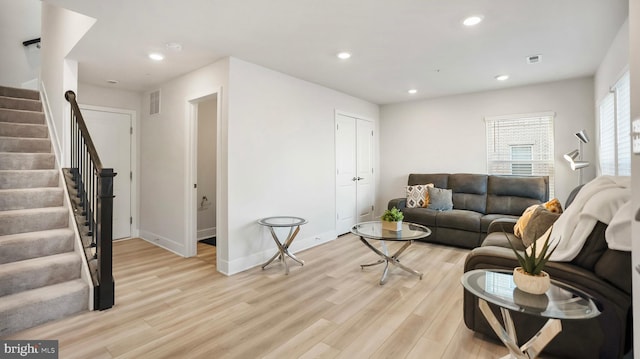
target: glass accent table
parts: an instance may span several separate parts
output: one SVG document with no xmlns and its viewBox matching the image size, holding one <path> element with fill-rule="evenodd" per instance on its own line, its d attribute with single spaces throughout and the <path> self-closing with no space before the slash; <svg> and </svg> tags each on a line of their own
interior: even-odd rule
<svg viewBox="0 0 640 359">
<path fill-rule="evenodd" d="M 398 257 L 411 245 L 414 240 L 426 237 L 431 234 L 431 230 L 424 226 L 416 224 L 404 222 L 402 224 L 402 230 L 398 231 L 383 230 L 381 221 L 372 221 L 368 222 L 359 223 L 352 227 L 351 232 L 359 237 L 362 242 L 370 249 L 378 255 L 380 259 L 373 263 L 361 265 L 361 270 L 366 267 L 378 265 L 384 263 L 385 267 L 380 280 L 380 285 L 385 285 L 387 278 L 389 263 L 417 276 L 422 280 L 422 273 L 414 270 L 400 263 Z M 392 241 L 405 242 L 395 253 L 389 255 L 385 241 Z M 380 241 L 381 251 L 372 245 L 368 240 L 376 240 Z"/>
<path fill-rule="evenodd" d="M 288 249 L 300 230 L 300 226 L 308 223 L 307 220 L 299 217 L 287 216 L 277 216 L 273 217 L 262 218 L 258 222 L 259 224 L 268 227 L 277 246 L 278 250 L 270 259 L 261 266 L 263 270 L 276 259 L 279 259 L 283 264 L 285 268 L 285 274 L 289 275 L 289 268 L 285 260 L 286 255 L 301 265 L 304 265 L 304 261 L 291 254 Z M 282 241 L 280 241 L 274 229 L 275 228 L 283 228 L 281 227 L 290 228 L 287 237 Z"/>
<path fill-rule="evenodd" d="M 545 294 L 539 295 L 530 294 L 517 289 L 513 280 L 512 271 L 479 269 L 464 273 L 461 280 L 464 288 L 479 298 L 479 308 L 496 334 L 508 349 L 510 353 L 502 359 L 508 358 L 527 359 L 537 357 L 544 348 L 562 329 L 561 320 L 594 318 L 600 314 L 598 308 L 589 295 L 578 289 L 558 281 L 552 279 L 550 288 Z M 518 347 L 515 328 L 509 310 L 516 311 L 532 315 L 549 318 L 543 327 L 524 345 Z M 491 310 L 487 302 L 492 303 L 500 307 L 504 324 L 504 328 L 500 323 Z"/>
</svg>

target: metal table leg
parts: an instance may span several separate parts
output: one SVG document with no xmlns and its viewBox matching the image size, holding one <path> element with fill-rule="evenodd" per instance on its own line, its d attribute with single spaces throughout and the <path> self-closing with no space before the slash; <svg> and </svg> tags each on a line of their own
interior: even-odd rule
<svg viewBox="0 0 640 359">
<path fill-rule="evenodd" d="M 543 327 L 526 343 L 519 348 L 517 344 L 517 338 L 515 328 L 508 309 L 501 308 L 501 313 L 506 327 L 503 327 L 493 313 L 485 300 L 479 298 L 479 308 L 496 334 L 507 348 L 510 353 L 500 359 L 507 359 L 511 358 L 518 359 L 527 359 L 536 358 L 544 348 L 562 329 L 560 320 L 556 319 L 549 319 Z"/>
<path fill-rule="evenodd" d="M 406 241 L 404 245 L 393 254 L 390 257 L 384 240 L 380 240 L 383 251 L 379 250 L 369 243 L 364 237 L 360 236 L 360 240 L 370 249 L 381 257 L 377 262 L 366 264 L 361 265 L 361 269 L 364 269 L 366 267 L 373 266 L 385 263 L 385 267 L 380 280 L 380 285 L 384 285 L 387 281 L 388 269 L 389 263 L 402 269 L 412 274 L 419 276 L 420 279 L 422 279 L 423 274 L 401 264 L 398 258 L 400 254 L 401 254 L 411 245 L 412 241 Z"/>
<path fill-rule="evenodd" d="M 278 248 L 278 252 L 277 252 L 266 262 L 261 266 L 263 270 L 276 259 L 278 259 L 284 264 L 285 268 L 285 274 L 289 275 L 289 268 L 285 258 L 286 255 L 301 265 L 304 265 L 304 261 L 298 258 L 294 254 L 290 253 L 288 249 L 300 230 L 300 226 L 297 226 L 294 231 L 293 227 L 290 228 L 289 233 L 285 241 L 281 243 L 276 234 L 273 227 L 269 227 L 272 236 Z"/>
</svg>

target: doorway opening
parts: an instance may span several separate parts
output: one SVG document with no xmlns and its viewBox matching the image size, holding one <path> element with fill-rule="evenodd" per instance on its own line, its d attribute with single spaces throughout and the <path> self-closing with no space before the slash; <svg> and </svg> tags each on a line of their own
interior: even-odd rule
<svg viewBox="0 0 640 359">
<path fill-rule="evenodd" d="M 218 203 L 218 158 L 219 154 L 218 135 L 218 126 L 220 115 L 220 109 L 219 92 L 215 92 L 189 101 L 191 109 L 189 136 L 189 149 L 187 165 L 188 180 L 187 185 L 187 220 L 188 256 L 202 255 L 199 251 L 215 252 L 217 258 L 217 250 L 212 246 L 217 243 Z"/>
</svg>

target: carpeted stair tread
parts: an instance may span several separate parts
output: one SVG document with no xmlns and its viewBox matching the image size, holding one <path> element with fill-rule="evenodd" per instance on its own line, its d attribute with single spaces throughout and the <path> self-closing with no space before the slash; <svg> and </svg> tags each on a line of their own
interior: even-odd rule
<svg viewBox="0 0 640 359">
<path fill-rule="evenodd" d="M 55 158 L 53 153 L 20 153 L 2 152 L 0 155 L 0 168 L 7 170 L 19 170 L 42 169 L 53 169 L 55 165 Z"/>
<path fill-rule="evenodd" d="M 40 111 L 36 111 L 18 110 L 12 109 L 0 108 L 0 122 L 17 123 L 45 124 L 45 117 L 44 113 Z"/>
<path fill-rule="evenodd" d="M 0 108 L 7 108 L 20 110 L 37 111 L 42 111 L 42 103 L 38 100 L 18 98 L 12 97 L 0 96 Z"/>
<path fill-rule="evenodd" d="M 80 258 L 74 251 L 65 253 L 8 263 L 0 265 L 0 296 L 5 296 L 41 287 L 52 285 L 79 278 L 81 265 Z"/>
<path fill-rule="evenodd" d="M 60 183 L 58 170 L 52 169 L 43 169 L 41 170 L 0 170 L 0 189 L 34 188 L 47 187 L 57 187 Z"/>
<path fill-rule="evenodd" d="M 28 328 L 42 324 L 46 322 L 63 318 L 73 314 L 88 310 L 89 288 L 81 279 L 75 280 L 18 293 L 0 298 L 0 338 Z"/>
<path fill-rule="evenodd" d="M 74 233 L 72 229 L 68 228 L 57 229 L 42 231 L 21 233 L 8 235 L 0 236 L 0 264 L 2 264 L 34 258 L 58 254 L 73 251 L 74 247 Z"/>
<path fill-rule="evenodd" d="M 29 232 L 62 228 L 66 228 L 69 224 L 69 211 L 64 207 L 53 207 L 47 208 L 26 209 L 6 211 L 0 211 L 0 235 L 6 235 Z"/>
<path fill-rule="evenodd" d="M 33 138 L 11 137 L 0 137 L 0 152 L 25 153 L 51 153 L 51 143 L 49 139 L 45 138 Z"/>
<path fill-rule="evenodd" d="M 35 138 L 48 138 L 48 130 L 46 125 L 38 124 L 13 123 L 5 122 L 0 122 L 0 136 L 7 137 Z"/>
<path fill-rule="evenodd" d="M 35 208 L 58 207 L 63 206 L 63 198 L 64 192 L 62 188 L 57 187 L 43 188 L 11 189 L 0 189 L 0 211 L 14 210 Z"/>
<path fill-rule="evenodd" d="M 9 97 L 29 99 L 35 100 L 39 100 L 40 96 L 38 91 L 34 90 L 19 88 L 4 86 L 0 86 L 0 96 Z"/>
</svg>

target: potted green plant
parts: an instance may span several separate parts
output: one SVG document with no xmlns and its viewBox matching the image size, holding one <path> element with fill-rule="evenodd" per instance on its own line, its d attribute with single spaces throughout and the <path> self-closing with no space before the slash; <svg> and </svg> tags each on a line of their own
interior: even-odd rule
<svg viewBox="0 0 640 359">
<path fill-rule="evenodd" d="M 533 294 L 544 294 L 548 289 L 550 285 L 550 276 L 543 270 L 550 257 L 557 247 L 557 243 L 553 248 L 550 248 L 550 242 L 551 228 L 546 232 L 546 236 L 541 248 L 538 244 L 538 240 L 534 241 L 532 245 L 523 252 L 522 254 L 516 250 L 511 241 L 505 233 L 510 246 L 516 256 L 520 266 L 515 268 L 513 272 L 513 279 L 517 288 L 525 292 Z"/>
<path fill-rule="evenodd" d="M 400 231 L 402 228 L 402 221 L 404 217 L 403 213 L 394 206 L 391 210 L 387 209 L 381 217 L 382 224 L 382 228 L 393 231 Z"/>
</svg>

